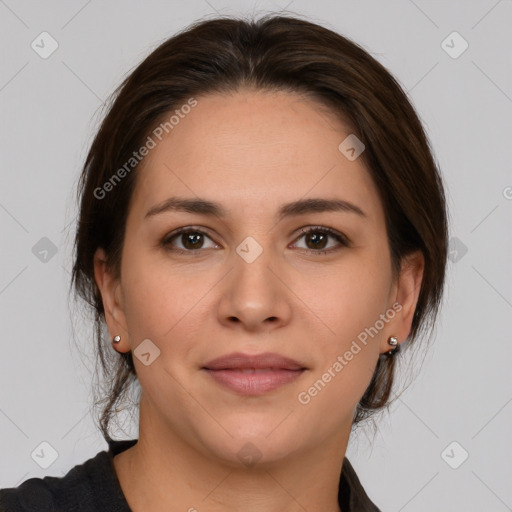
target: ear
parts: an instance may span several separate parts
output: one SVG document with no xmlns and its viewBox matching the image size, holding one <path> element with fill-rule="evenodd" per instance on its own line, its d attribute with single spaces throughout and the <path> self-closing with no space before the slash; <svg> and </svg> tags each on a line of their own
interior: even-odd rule
<svg viewBox="0 0 512 512">
<path fill-rule="evenodd" d="M 121 340 L 116 346 L 117 352 L 128 352 L 130 347 L 124 310 L 122 290 L 120 280 L 113 275 L 110 268 L 108 267 L 105 252 L 102 248 L 98 248 L 94 255 L 94 270 L 95 280 L 101 295 L 105 313 L 105 318 L 111 340 L 116 335 L 121 335 Z"/>
<path fill-rule="evenodd" d="M 425 263 L 423 254 L 419 250 L 406 256 L 403 260 L 400 273 L 392 289 L 391 298 L 391 304 L 396 304 L 395 308 L 396 314 L 394 318 L 388 323 L 384 338 L 382 340 L 381 353 L 385 353 L 393 348 L 388 344 L 388 339 L 391 335 L 397 337 L 399 343 L 404 342 L 410 334 L 412 322 L 414 316 L 423 278 L 424 268 Z"/>
</svg>

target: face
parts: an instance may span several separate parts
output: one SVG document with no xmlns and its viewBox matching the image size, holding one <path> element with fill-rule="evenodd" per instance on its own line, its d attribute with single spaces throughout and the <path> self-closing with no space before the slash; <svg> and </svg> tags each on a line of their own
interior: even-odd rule
<svg viewBox="0 0 512 512">
<path fill-rule="evenodd" d="M 350 431 L 355 407 L 369 384 L 380 354 L 391 349 L 386 340 L 393 335 L 403 342 L 409 332 L 421 276 L 421 268 L 412 266 L 393 280 L 383 208 L 377 190 L 361 158 L 349 160 L 337 147 L 352 131 L 320 105 L 297 94 L 245 90 L 234 94 L 197 97 L 197 105 L 152 149 L 137 172 L 137 181 L 127 220 L 120 277 L 116 278 L 103 264 L 104 252 L 98 249 L 95 260 L 96 278 L 101 290 L 110 334 L 123 336 L 118 351 L 132 351 L 145 405 L 140 422 L 155 425 L 159 435 L 179 438 L 204 455 L 240 465 L 242 450 L 253 450 L 264 464 L 311 450 L 339 446 Z M 295 361 L 302 370 L 285 369 L 278 360 L 266 365 L 281 369 L 249 374 L 234 370 L 208 371 L 211 360 L 235 353 L 251 356 L 270 352 Z M 169 198 L 208 201 L 202 208 L 171 206 Z"/>
</svg>

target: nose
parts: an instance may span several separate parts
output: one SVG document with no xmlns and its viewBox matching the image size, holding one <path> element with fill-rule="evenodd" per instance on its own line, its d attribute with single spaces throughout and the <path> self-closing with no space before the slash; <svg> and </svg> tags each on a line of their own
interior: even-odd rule
<svg viewBox="0 0 512 512">
<path fill-rule="evenodd" d="M 228 327 L 251 332 L 265 332 L 282 327 L 290 321 L 292 309 L 291 299 L 293 294 L 286 285 L 286 274 L 284 266 L 277 256 L 273 254 L 270 248 L 263 249 L 253 260 L 255 246 L 241 244 L 237 252 L 233 253 L 232 268 L 223 281 L 218 308 L 218 314 L 219 322 Z"/>
</svg>

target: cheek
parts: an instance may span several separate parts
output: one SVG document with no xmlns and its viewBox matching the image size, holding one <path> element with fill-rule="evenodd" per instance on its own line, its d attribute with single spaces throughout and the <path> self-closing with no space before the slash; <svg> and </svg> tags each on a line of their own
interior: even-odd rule
<svg viewBox="0 0 512 512">
<path fill-rule="evenodd" d="M 363 258 L 356 256 L 348 257 L 338 266 L 321 275 L 317 274 L 313 279 L 309 276 L 302 278 L 302 297 L 305 303 L 320 321 L 316 324 L 321 326 L 327 340 L 336 339 L 336 349 L 340 350 L 352 341 L 358 334 L 374 324 L 386 310 L 390 283 L 390 277 L 383 266 L 374 259 Z"/>
<path fill-rule="evenodd" d="M 169 341 L 183 336 L 183 329 L 187 333 L 185 337 L 190 336 L 190 318 L 206 318 L 204 296 L 214 287 L 218 277 L 203 271 L 199 274 L 192 274 L 182 267 L 176 266 L 162 258 L 150 258 L 143 254 L 134 253 L 124 260 L 123 272 L 126 277 L 123 281 L 124 310 L 132 345 L 136 345 L 144 339 L 149 338 L 163 350 L 164 347 L 175 346 Z M 193 324 L 194 331 L 199 328 L 198 323 Z"/>
<path fill-rule="evenodd" d="M 315 372 L 299 391 L 296 397 L 297 409 L 304 414 L 304 418 L 322 418 L 322 423 L 319 429 L 329 432 L 337 429 L 341 423 L 351 424 L 355 409 L 371 380 L 377 360 L 369 354 L 368 349 L 362 348 L 360 352 L 352 356 L 351 360 L 347 361 L 342 354 L 331 361 L 319 373 Z"/>
<path fill-rule="evenodd" d="M 322 335 L 318 329 L 319 322 L 316 321 L 315 348 L 318 354 L 317 365 L 297 397 L 297 402 L 308 410 L 322 414 L 327 410 L 331 411 L 331 419 L 325 421 L 332 426 L 343 416 L 347 422 L 370 382 L 378 360 L 381 332 L 376 333 L 371 329 L 386 311 L 388 294 L 388 276 L 373 261 L 373 265 L 369 263 L 348 265 L 323 280 L 325 293 L 315 299 L 317 303 L 311 308 L 322 321 Z M 305 288 L 312 291 L 310 284 L 304 284 Z"/>
<path fill-rule="evenodd" d="M 136 345 L 139 338 L 158 339 L 165 323 L 169 323 L 173 322 L 172 311 L 168 304 L 172 295 L 171 289 L 162 285 L 157 278 L 157 274 L 151 271 L 141 273 L 128 267 L 126 275 L 130 276 L 124 284 L 124 309 L 130 337 Z"/>
<path fill-rule="evenodd" d="M 386 270 L 385 264 L 374 258 L 364 258 L 360 255 L 356 255 L 352 258 L 346 258 L 341 266 L 324 276 L 316 276 L 316 285 L 322 285 L 322 294 L 318 293 L 320 288 L 311 286 L 310 278 L 303 280 L 303 293 L 312 299 L 307 305 L 316 315 L 308 315 L 315 319 L 315 345 L 318 355 L 318 363 L 297 399 L 297 403 L 318 411 L 331 410 L 333 414 L 332 422 L 339 421 L 339 416 L 348 415 L 347 420 L 369 384 L 376 366 L 379 352 L 379 344 L 382 334 L 373 330 L 377 322 L 381 325 L 380 317 L 386 311 L 387 305 L 390 277 Z M 315 318 L 320 318 L 323 322 L 318 322 Z"/>
</svg>

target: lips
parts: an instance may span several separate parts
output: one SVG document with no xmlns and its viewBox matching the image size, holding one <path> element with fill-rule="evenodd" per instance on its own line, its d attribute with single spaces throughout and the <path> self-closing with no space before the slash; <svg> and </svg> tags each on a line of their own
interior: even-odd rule
<svg viewBox="0 0 512 512">
<path fill-rule="evenodd" d="M 236 393 L 244 395 L 260 395 L 274 390 L 299 378 L 307 370 L 304 366 L 295 360 L 273 353 L 266 353 L 255 355 L 248 355 L 240 353 L 235 353 L 209 361 L 202 369 L 218 383 Z"/>
<path fill-rule="evenodd" d="M 264 369 L 279 370 L 277 369 L 290 370 L 301 370 L 306 368 L 301 364 L 294 360 L 275 353 L 265 353 L 253 355 L 249 355 L 241 353 L 233 353 L 228 355 L 219 357 L 205 364 L 204 368 L 211 370 L 229 370 Z"/>
</svg>

